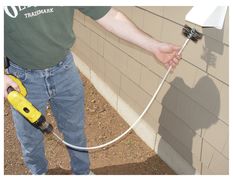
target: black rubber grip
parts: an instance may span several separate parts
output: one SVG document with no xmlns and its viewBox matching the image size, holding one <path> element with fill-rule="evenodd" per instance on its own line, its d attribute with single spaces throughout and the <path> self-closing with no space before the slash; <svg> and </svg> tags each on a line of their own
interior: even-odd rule
<svg viewBox="0 0 235 181">
<path fill-rule="evenodd" d="M 38 128 L 44 133 L 48 134 L 52 132 L 53 128 L 53 126 L 49 123 L 48 123 L 43 115 L 41 115 L 38 120 L 36 124 L 33 124 Z"/>
</svg>

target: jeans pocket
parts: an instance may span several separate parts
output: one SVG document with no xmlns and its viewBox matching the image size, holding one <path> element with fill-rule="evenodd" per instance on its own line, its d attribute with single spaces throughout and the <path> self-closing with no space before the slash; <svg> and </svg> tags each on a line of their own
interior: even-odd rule
<svg viewBox="0 0 235 181">
<path fill-rule="evenodd" d="M 8 73 L 13 75 L 22 81 L 26 81 L 27 77 L 27 74 L 25 70 L 17 68 L 11 65 L 8 67 Z"/>
</svg>

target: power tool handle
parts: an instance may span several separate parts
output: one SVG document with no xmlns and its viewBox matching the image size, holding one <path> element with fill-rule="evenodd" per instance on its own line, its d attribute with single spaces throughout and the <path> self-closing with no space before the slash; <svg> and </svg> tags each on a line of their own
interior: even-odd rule
<svg viewBox="0 0 235 181">
<path fill-rule="evenodd" d="M 10 85 L 7 89 L 7 93 L 9 94 L 11 92 L 16 90 L 11 86 Z"/>
</svg>

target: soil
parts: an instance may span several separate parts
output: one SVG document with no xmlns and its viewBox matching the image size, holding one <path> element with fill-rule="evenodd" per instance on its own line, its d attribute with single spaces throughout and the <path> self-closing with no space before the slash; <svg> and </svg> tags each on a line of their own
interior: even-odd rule
<svg viewBox="0 0 235 181">
<path fill-rule="evenodd" d="M 106 148 L 98 150 L 94 150 L 89 152 L 91 164 L 91 170 L 98 175 L 163 175 L 168 174 L 172 175 L 176 173 L 165 163 L 132 131 L 124 138 L 115 144 Z M 85 90 L 85 129 L 88 142 L 88 146 L 92 146 L 106 142 L 119 135 L 129 127 L 128 125 L 108 103 L 97 91 L 87 78 L 81 75 Z M 25 166 L 23 160 L 20 145 L 16 137 L 15 131 L 8 102 L 5 100 L 4 109 L 4 169 L 4 175 L 29 175 L 31 174 Z M 70 167 L 70 160 L 65 146 L 51 136 L 46 136 L 45 139 L 46 154 L 49 164 L 49 168 L 48 175 L 67 175 L 71 174 Z M 52 123 L 56 132 L 58 132 L 55 121 L 49 107 L 46 116 L 47 120 Z"/>
</svg>

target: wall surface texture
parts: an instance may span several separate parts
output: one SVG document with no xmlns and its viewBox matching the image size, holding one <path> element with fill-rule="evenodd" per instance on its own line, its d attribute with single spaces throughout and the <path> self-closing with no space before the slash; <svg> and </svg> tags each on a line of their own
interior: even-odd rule
<svg viewBox="0 0 235 181">
<path fill-rule="evenodd" d="M 134 130 L 146 143 L 150 147 L 173 169 L 179 174 L 229 174 L 229 112 L 228 114 L 229 87 L 229 17 L 227 12 L 223 31 L 212 28 L 201 28 L 188 22 L 187 24 L 192 27 L 196 27 L 196 29 L 204 34 L 203 38 L 197 43 L 190 42 L 184 50 L 181 62 L 173 73 L 169 75 L 160 92 L 150 109 Z M 72 50 L 75 55 L 75 61 L 81 72 L 93 83 L 96 88 L 127 122 L 129 124 L 133 123 L 142 112 L 158 86 L 167 69 L 161 65 L 147 52 L 125 41 L 118 38 L 103 29 L 97 24 L 89 18 L 77 11 L 74 20 L 74 30 L 77 40 Z M 184 19 L 186 14 L 191 8 L 186 6 L 181 7 L 177 6 L 175 7 L 168 6 L 164 7 L 115 7 L 124 13 L 141 29 L 153 37 L 161 41 L 171 42 L 180 45 L 185 41 L 185 37 L 181 33 L 183 25 L 186 23 Z"/>
</svg>

